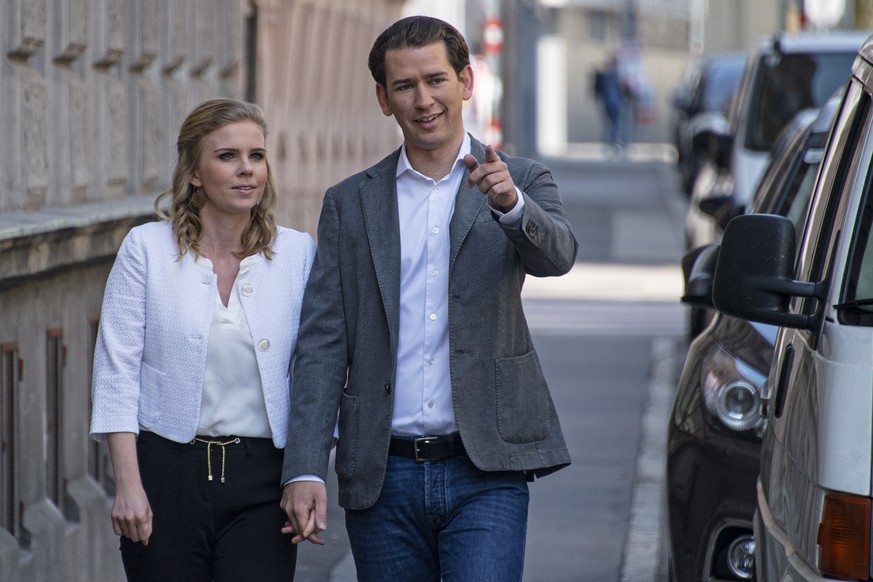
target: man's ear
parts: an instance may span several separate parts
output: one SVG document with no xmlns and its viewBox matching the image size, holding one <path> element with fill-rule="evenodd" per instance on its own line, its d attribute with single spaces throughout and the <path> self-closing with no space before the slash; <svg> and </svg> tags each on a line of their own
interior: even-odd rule
<svg viewBox="0 0 873 582">
<path fill-rule="evenodd" d="M 384 115 L 389 117 L 393 115 L 393 112 L 390 107 L 388 100 L 387 91 L 385 87 L 377 82 L 376 87 L 376 93 L 378 102 L 382 111 Z"/>
<path fill-rule="evenodd" d="M 462 86 L 462 96 L 464 100 L 469 100 L 472 96 L 473 93 L 474 79 L 473 71 L 471 66 L 467 65 L 458 75 Z"/>
</svg>

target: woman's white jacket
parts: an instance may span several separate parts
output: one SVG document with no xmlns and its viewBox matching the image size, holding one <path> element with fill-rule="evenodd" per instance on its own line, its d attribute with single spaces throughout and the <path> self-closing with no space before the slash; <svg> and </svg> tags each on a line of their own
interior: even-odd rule
<svg viewBox="0 0 873 582">
<path fill-rule="evenodd" d="M 91 436 L 101 441 L 108 432 L 139 432 L 141 427 L 179 443 L 193 440 L 198 425 L 209 334 L 217 291 L 217 276 L 198 266 L 190 251 L 178 260 L 178 249 L 169 222 L 153 222 L 132 229 L 122 243 L 106 285 L 94 358 Z M 275 253 L 271 261 L 262 257 L 259 266 L 247 273 L 241 272 L 236 283 L 254 345 L 274 446 L 284 448 L 287 434 L 291 385 L 290 366 L 297 339 L 301 301 L 316 247 L 310 235 L 280 227 L 273 249 Z"/>
</svg>

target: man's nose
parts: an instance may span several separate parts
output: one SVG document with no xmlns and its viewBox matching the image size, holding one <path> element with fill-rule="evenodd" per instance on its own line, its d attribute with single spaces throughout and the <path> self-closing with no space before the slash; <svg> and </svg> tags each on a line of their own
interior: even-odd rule
<svg viewBox="0 0 873 582">
<path fill-rule="evenodd" d="M 424 108 L 428 106 L 432 103 L 432 97 L 430 89 L 425 85 L 418 87 L 416 93 L 416 98 L 415 102 L 416 106 L 420 108 Z"/>
</svg>

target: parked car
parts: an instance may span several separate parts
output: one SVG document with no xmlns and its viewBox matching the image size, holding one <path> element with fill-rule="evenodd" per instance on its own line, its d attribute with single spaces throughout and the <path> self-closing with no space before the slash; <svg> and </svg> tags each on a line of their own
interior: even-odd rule
<svg viewBox="0 0 873 582">
<path fill-rule="evenodd" d="M 815 188 L 804 232 L 798 247 L 794 225 L 787 218 L 771 215 L 745 215 L 731 220 L 724 234 L 713 282 L 713 302 L 724 313 L 780 327 L 775 343 L 773 364 L 762 397 L 762 412 L 767 421 L 762 443 L 754 531 L 757 544 L 755 556 L 757 579 L 765 581 L 871 580 L 871 485 L 873 478 L 873 198 L 873 36 L 860 51 L 830 137 Z"/>
<path fill-rule="evenodd" d="M 779 34 L 763 41 L 749 59 L 741 83 L 730 106 L 728 134 L 712 133 L 706 137 L 709 147 L 707 160 L 695 183 L 686 221 L 686 232 L 689 249 L 718 240 L 721 232 L 712 215 L 700 209 L 701 202 L 713 207 L 716 202 L 743 206 L 748 204 L 768 163 L 774 141 L 786 124 L 801 110 L 820 107 L 847 80 L 852 62 L 867 34 L 855 31 L 831 31 L 826 33 Z"/>
<path fill-rule="evenodd" d="M 729 117 L 730 126 L 727 133 L 712 132 L 705 136 L 708 146 L 708 157 L 695 182 L 686 218 L 686 240 L 689 250 L 720 239 L 723 229 L 717 220 L 727 209 L 742 208 L 748 204 L 770 158 L 770 151 L 778 134 L 795 114 L 803 109 L 820 107 L 847 80 L 853 59 L 868 33 L 856 31 L 831 31 L 826 33 L 779 34 L 762 42 L 750 58 L 731 105 Z M 691 307 L 689 317 L 689 337 L 693 338 L 708 326 L 713 311 L 700 307 Z"/>
<path fill-rule="evenodd" d="M 770 367 L 776 328 L 717 313 L 711 325 L 691 344 L 677 390 L 668 431 L 666 486 L 670 573 L 672 582 L 752 580 L 754 545 L 752 522 L 755 506 L 755 489 L 764 421 L 759 412 L 759 401 Z M 834 97 L 820 111 L 804 110 L 789 124 L 773 149 L 774 155 L 750 207 L 750 212 L 787 216 L 797 228 L 801 229 L 837 101 Z M 683 260 L 686 283 L 684 301 L 711 307 L 712 276 L 720 248 L 716 242 L 688 253 Z"/>
<path fill-rule="evenodd" d="M 728 125 L 727 112 L 729 101 L 741 79 L 747 57 L 745 53 L 719 53 L 697 59 L 691 64 L 682 82 L 673 93 L 673 107 L 675 111 L 675 132 L 674 139 L 677 150 L 677 165 L 680 175 L 683 191 L 689 193 L 706 156 L 707 136 L 714 132 L 724 133 Z"/>
</svg>

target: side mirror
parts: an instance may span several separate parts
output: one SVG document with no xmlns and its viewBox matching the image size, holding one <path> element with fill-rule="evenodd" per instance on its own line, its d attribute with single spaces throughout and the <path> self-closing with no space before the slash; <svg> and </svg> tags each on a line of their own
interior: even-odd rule
<svg viewBox="0 0 873 582">
<path fill-rule="evenodd" d="M 684 255 L 681 262 L 685 283 L 685 292 L 681 299 L 683 303 L 696 307 L 713 308 L 712 298 L 713 278 L 719 251 L 719 244 L 710 244 L 693 249 Z"/>
<path fill-rule="evenodd" d="M 698 202 L 698 206 L 702 212 L 713 217 L 720 229 L 724 230 L 732 219 L 744 213 L 744 206 L 736 203 L 733 194 L 710 196 L 702 199 Z"/>
<path fill-rule="evenodd" d="M 731 158 L 733 139 L 731 135 L 707 128 L 696 134 L 693 139 L 693 145 L 696 151 L 704 151 L 706 155 L 717 167 L 725 169 L 729 167 Z"/>
<path fill-rule="evenodd" d="M 729 222 L 722 240 L 714 276 L 712 297 L 715 308 L 726 314 L 757 322 L 803 329 L 814 329 L 818 323 L 818 316 L 791 313 L 789 307 L 791 297 L 811 297 L 823 301 L 825 288 L 823 284 L 796 281 L 792 279 L 795 263 L 795 231 L 793 223 L 785 217 L 763 214 L 740 215 Z"/>
</svg>

